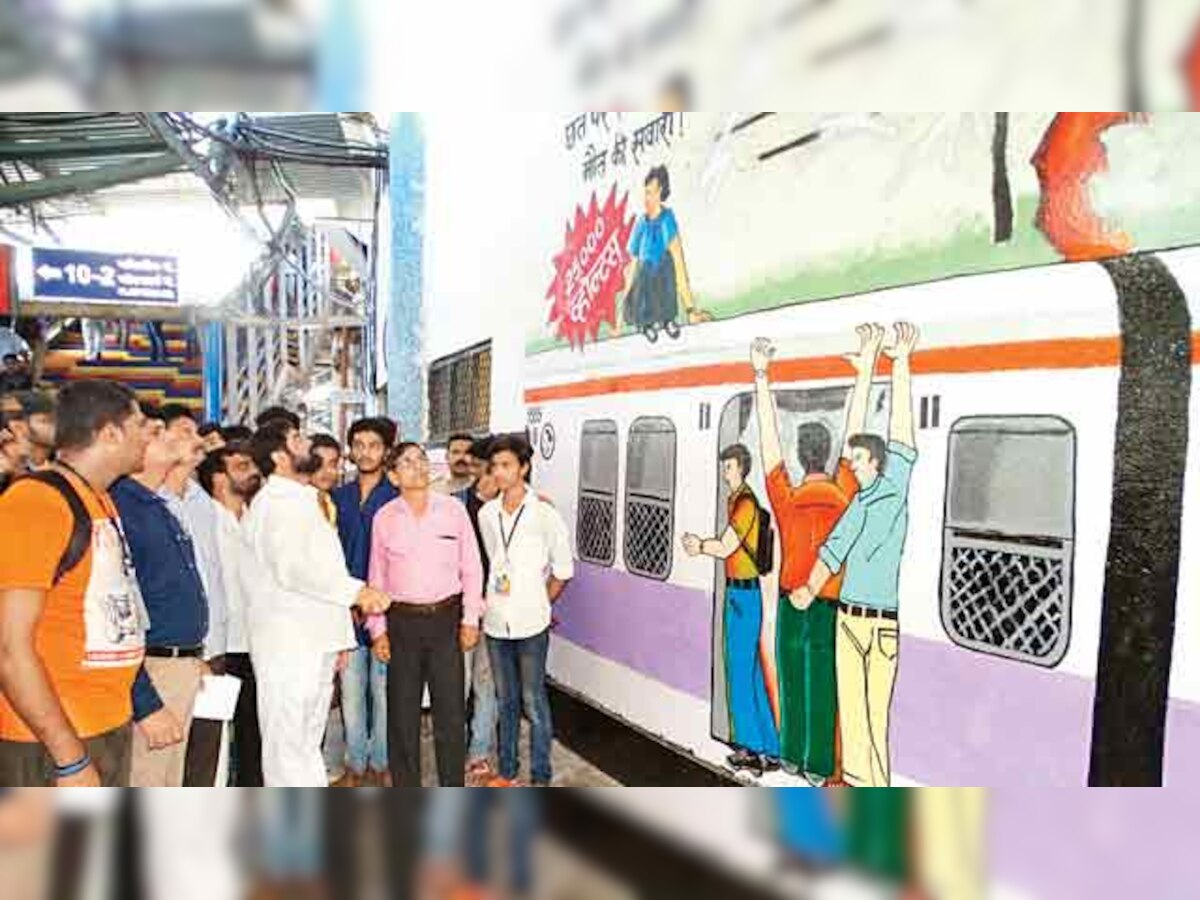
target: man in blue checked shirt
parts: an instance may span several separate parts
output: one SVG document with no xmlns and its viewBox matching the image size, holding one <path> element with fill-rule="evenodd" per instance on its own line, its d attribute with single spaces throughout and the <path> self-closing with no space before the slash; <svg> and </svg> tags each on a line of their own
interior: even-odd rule
<svg viewBox="0 0 1200 900">
<path fill-rule="evenodd" d="M 190 417 L 177 417 L 167 427 L 161 410 L 146 409 L 147 426 L 150 430 L 143 471 L 119 481 L 111 490 L 133 558 L 140 588 L 150 620 L 145 663 L 135 682 L 132 697 L 135 724 L 131 787 L 181 787 L 184 780 L 187 741 L 195 699 L 205 672 L 205 644 L 209 630 L 208 602 L 192 538 L 158 493 L 176 469 L 194 470 L 204 455 L 196 424 Z"/>
</svg>

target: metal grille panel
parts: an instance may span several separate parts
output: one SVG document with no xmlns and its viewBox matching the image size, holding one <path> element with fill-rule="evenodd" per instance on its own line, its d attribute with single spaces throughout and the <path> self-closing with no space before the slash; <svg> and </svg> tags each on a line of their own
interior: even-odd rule
<svg viewBox="0 0 1200 900">
<path fill-rule="evenodd" d="M 605 496 L 583 495 L 580 500 L 577 528 L 577 539 L 579 556 L 583 560 L 611 567 L 615 556 L 615 522 L 616 502 L 614 496 Z"/>
<path fill-rule="evenodd" d="M 657 501 L 630 497 L 627 501 L 625 539 L 625 557 L 627 569 L 632 573 L 664 581 L 670 575 L 673 559 L 673 514 L 671 505 Z"/>
<path fill-rule="evenodd" d="M 947 631 L 955 642 L 972 649 L 1046 667 L 1055 667 L 1065 655 L 1070 639 L 1071 546 L 1068 542 L 1061 548 L 1032 546 L 947 535 L 943 584 L 942 615 Z"/>
<path fill-rule="evenodd" d="M 434 443 L 443 443 L 455 432 L 479 433 L 486 432 L 490 424 L 491 350 L 490 343 L 438 361 L 430 366 L 428 378 L 428 394 L 430 429 L 430 440 Z"/>
</svg>

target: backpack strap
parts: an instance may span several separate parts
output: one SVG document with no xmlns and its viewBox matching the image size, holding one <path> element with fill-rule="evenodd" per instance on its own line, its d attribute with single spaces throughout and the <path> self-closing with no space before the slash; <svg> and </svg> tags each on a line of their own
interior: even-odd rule
<svg viewBox="0 0 1200 900">
<path fill-rule="evenodd" d="M 731 522 L 731 526 L 738 537 L 741 549 L 747 556 L 755 567 L 757 575 L 757 577 L 763 577 L 763 573 L 758 569 L 758 558 L 756 553 L 751 550 L 747 543 L 746 537 L 738 534 L 736 527 L 733 527 Z M 751 524 L 750 529 L 746 534 L 757 533 L 761 511 L 761 507 L 754 492 L 748 488 L 746 492 L 755 506 L 755 514 Z"/>
<path fill-rule="evenodd" d="M 34 480 L 52 489 L 60 494 L 71 510 L 73 518 L 71 535 L 67 546 L 57 566 L 53 584 L 58 585 L 65 576 L 79 565 L 83 560 L 91 546 L 93 534 L 93 526 L 92 517 L 81 497 L 69 480 L 57 471 L 41 471 L 24 476 L 24 480 Z"/>
</svg>

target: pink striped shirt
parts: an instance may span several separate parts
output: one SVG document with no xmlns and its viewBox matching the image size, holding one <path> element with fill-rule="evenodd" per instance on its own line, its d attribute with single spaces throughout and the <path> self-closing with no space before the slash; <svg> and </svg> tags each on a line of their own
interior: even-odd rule
<svg viewBox="0 0 1200 900">
<path fill-rule="evenodd" d="M 463 624 L 477 626 L 484 611 L 482 566 L 475 534 L 467 511 L 458 500 L 430 491 L 425 515 L 417 517 L 403 496 L 384 506 L 374 519 L 368 584 L 389 594 L 396 603 L 433 604 L 459 594 L 463 595 Z M 380 614 L 367 618 L 367 628 L 373 640 L 386 631 L 386 618 Z"/>
</svg>

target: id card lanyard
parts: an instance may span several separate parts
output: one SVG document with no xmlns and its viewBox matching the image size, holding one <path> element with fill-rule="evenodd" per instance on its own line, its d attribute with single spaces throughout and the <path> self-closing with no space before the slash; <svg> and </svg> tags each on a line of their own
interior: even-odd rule
<svg viewBox="0 0 1200 900">
<path fill-rule="evenodd" d="M 517 514 L 511 531 L 506 534 L 503 521 L 503 511 L 498 512 L 498 523 L 502 540 L 504 555 L 502 565 L 497 568 L 494 583 L 494 592 L 500 596 L 508 596 L 511 592 L 511 574 L 510 547 L 523 517 L 526 507 L 523 505 Z"/>
</svg>

